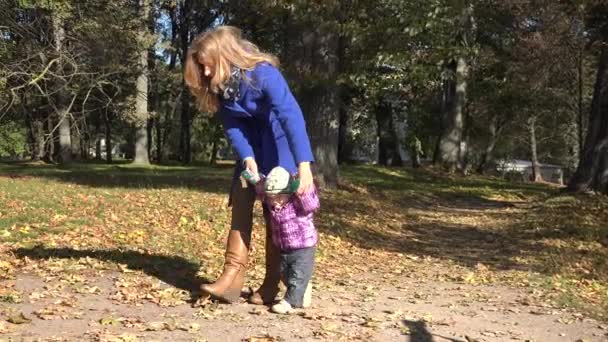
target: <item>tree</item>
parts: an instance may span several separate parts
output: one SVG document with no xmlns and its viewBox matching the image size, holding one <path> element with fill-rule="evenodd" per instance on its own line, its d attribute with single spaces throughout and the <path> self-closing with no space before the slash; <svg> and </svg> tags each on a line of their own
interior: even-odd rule
<svg viewBox="0 0 608 342">
<path fill-rule="evenodd" d="M 568 190 L 577 192 L 594 191 L 608 193 L 608 21 L 605 17 L 608 13 L 608 5 L 601 4 L 590 8 L 590 26 L 599 46 L 600 52 L 589 123 L 581 160 L 575 173 L 568 184 Z"/>
<path fill-rule="evenodd" d="M 141 22 L 137 38 L 137 44 L 139 48 L 137 65 L 139 73 L 137 77 L 136 86 L 135 107 L 135 111 L 133 120 L 135 132 L 135 153 L 133 162 L 137 164 L 149 164 L 148 145 L 148 134 L 147 125 L 149 116 L 148 109 L 148 88 L 149 84 L 148 65 L 149 42 L 148 22 L 150 19 L 150 0 L 138 0 L 138 14 Z"/>
<path fill-rule="evenodd" d="M 67 60 L 64 47 L 66 40 L 66 34 L 64 26 L 64 15 L 57 7 L 52 10 L 53 31 L 56 57 L 58 61 L 56 71 L 57 78 L 56 79 L 58 90 L 55 97 L 55 102 L 54 106 L 56 110 L 59 129 L 59 161 L 62 163 L 70 163 L 72 159 L 71 124 L 69 106 L 66 88 L 66 81 L 64 78 L 64 68 Z"/>
</svg>

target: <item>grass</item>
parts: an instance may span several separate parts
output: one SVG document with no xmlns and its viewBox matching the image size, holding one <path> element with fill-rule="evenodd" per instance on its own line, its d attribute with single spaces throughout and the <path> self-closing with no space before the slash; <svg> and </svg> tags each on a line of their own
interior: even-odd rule
<svg viewBox="0 0 608 342">
<path fill-rule="evenodd" d="M 400 272 L 414 272 L 421 278 L 474 283 L 501 282 L 515 286 L 532 286 L 546 299 L 558 305 L 579 308 L 601 319 L 607 319 L 608 303 L 608 199 L 603 196 L 560 195 L 555 189 L 542 185 L 509 182 L 496 178 L 476 176 L 463 177 L 446 175 L 433 169 L 419 170 L 370 166 L 348 166 L 341 168 L 340 188 L 323 192 L 323 209 L 316 218 L 321 237 L 318 252 L 318 274 L 327 284 L 354 274 L 396 274 Z M 126 164 L 79 164 L 63 167 L 39 164 L 0 163 L 0 278 L 14 277 L 23 257 L 43 263 L 50 257 L 72 259 L 87 257 L 144 271 L 187 290 L 193 286 L 193 279 L 213 279 L 221 268 L 225 238 L 229 225 L 229 211 L 226 194 L 232 177 L 232 166 L 204 167 L 159 166 L 137 167 Z M 260 281 L 263 269 L 263 222 L 257 209 L 250 265 L 252 281 Z"/>
</svg>

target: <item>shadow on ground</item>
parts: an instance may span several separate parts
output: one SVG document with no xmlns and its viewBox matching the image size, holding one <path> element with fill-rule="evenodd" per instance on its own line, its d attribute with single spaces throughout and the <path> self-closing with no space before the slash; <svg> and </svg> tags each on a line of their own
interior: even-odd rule
<svg viewBox="0 0 608 342">
<path fill-rule="evenodd" d="M 205 166 L 179 167 L 156 166 L 146 167 L 138 167 L 123 163 L 111 164 L 92 163 L 76 164 L 65 166 L 14 162 L 12 163 L 0 163 L 0 175 L 14 178 L 37 177 L 86 186 L 95 187 L 118 188 L 145 188 L 154 189 L 177 188 L 185 188 L 214 193 L 227 193 L 230 185 L 234 165 L 220 165 L 212 167 Z"/>
<path fill-rule="evenodd" d="M 344 172 L 349 183 L 336 192 L 328 192 L 324 197 L 324 210 L 320 213 L 318 229 L 323 233 L 341 238 L 363 248 L 450 260 L 462 265 L 471 267 L 480 263 L 500 269 L 530 269 L 530 265 L 520 264 L 518 256 L 539 253 L 539 244 L 531 236 L 520 233 L 517 224 L 522 220 L 520 216 L 531 205 L 525 201 L 531 199 L 546 199 L 554 190 L 541 185 L 507 182 L 497 179 L 478 177 L 459 177 L 425 171 L 370 167 L 354 167 Z M 474 221 L 476 217 L 498 221 L 497 226 L 485 226 Z M 465 214 L 470 218 L 470 222 L 455 220 L 451 219 Z M 508 210 L 519 206 L 526 207 L 518 212 Z M 507 197 L 509 200 L 494 200 L 500 196 Z"/>
<path fill-rule="evenodd" d="M 441 341 L 460 342 L 465 342 L 464 340 L 456 339 L 431 333 L 428 328 L 426 322 L 422 321 L 403 320 L 402 323 L 406 328 L 409 339 L 406 338 L 406 341 L 411 342 L 432 342 L 436 341 L 433 337 L 438 337 Z"/>
<path fill-rule="evenodd" d="M 70 248 L 49 248 L 37 246 L 32 248 L 19 248 L 13 251 L 18 257 L 22 258 L 27 257 L 31 259 L 46 259 L 59 258 L 63 259 L 92 258 L 103 261 L 125 264 L 129 270 L 141 271 L 177 288 L 190 292 L 192 301 L 198 298 L 200 285 L 211 282 L 207 279 L 203 279 L 196 276 L 199 265 L 177 256 L 147 254 L 135 251 L 113 249 L 111 250 L 78 250 Z"/>
</svg>

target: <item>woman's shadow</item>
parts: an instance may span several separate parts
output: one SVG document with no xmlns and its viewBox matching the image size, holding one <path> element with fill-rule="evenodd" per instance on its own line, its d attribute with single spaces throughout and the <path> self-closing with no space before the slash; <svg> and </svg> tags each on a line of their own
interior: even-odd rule
<svg viewBox="0 0 608 342">
<path fill-rule="evenodd" d="M 30 248 L 18 248 L 13 251 L 18 257 L 22 258 L 27 257 L 31 259 L 44 259 L 59 258 L 63 259 L 82 258 L 88 257 L 103 261 L 107 261 L 124 264 L 131 270 L 140 270 L 149 275 L 157 278 L 167 284 L 186 291 L 190 292 L 190 302 L 193 303 L 200 297 L 200 285 L 211 282 L 207 279 L 198 277 L 197 273 L 199 269 L 198 265 L 181 257 L 164 255 L 150 254 L 129 250 L 108 249 L 90 250 L 78 250 L 66 247 L 62 248 L 48 248 L 40 246 Z"/>
</svg>

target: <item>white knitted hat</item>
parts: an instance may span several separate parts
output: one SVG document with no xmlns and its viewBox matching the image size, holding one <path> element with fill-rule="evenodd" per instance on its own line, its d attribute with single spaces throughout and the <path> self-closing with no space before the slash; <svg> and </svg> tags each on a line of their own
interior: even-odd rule
<svg viewBox="0 0 608 342">
<path fill-rule="evenodd" d="M 274 167 L 269 173 L 266 177 L 265 182 L 265 192 L 270 194 L 274 194 L 287 193 L 290 191 L 290 180 L 291 176 L 287 170 L 281 167 Z"/>
</svg>

